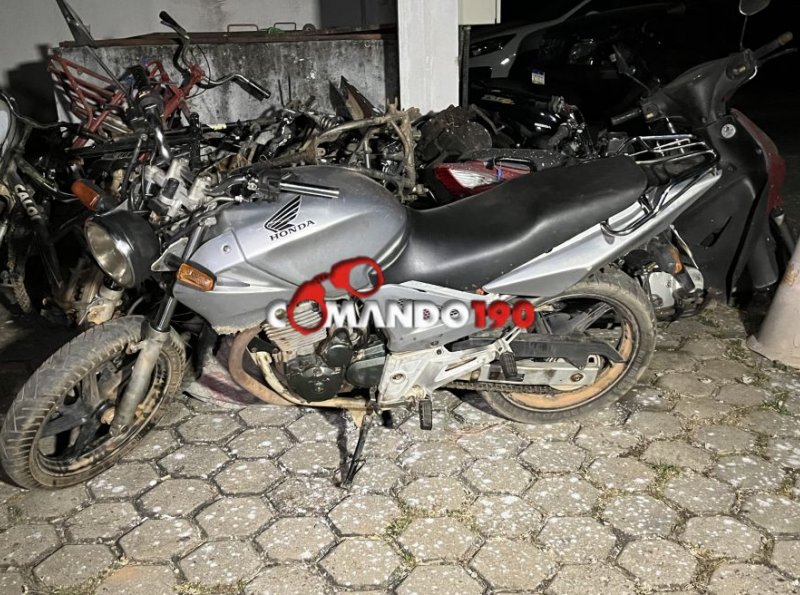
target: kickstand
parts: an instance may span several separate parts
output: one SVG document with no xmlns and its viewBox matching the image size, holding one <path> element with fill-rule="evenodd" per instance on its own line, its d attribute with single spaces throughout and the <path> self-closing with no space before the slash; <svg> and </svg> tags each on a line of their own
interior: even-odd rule
<svg viewBox="0 0 800 595">
<path fill-rule="evenodd" d="M 341 487 L 348 488 L 352 485 L 356 473 L 360 470 L 364 463 L 361 457 L 365 445 L 369 430 L 373 422 L 374 415 L 372 411 L 368 411 L 361 420 L 358 439 L 352 456 L 348 468 L 346 475 L 341 483 Z"/>
</svg>

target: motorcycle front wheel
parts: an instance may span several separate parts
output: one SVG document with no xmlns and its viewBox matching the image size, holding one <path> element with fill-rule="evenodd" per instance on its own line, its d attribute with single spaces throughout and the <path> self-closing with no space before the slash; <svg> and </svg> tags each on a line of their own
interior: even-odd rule
<svg viewBox="0 0 800 595">
<path fill-rule="evenodd" d="M 623 361 L 618 363 L 605 362 L 593 383 L 579 388 L 525 386 L 519 391 L 478 391 L 492 409 L 509 419 L 524 423 L 546 423 L 577 417 L 614 402 L 626 394 L 646 370 L 655 348 L 656 339 L 655 320 L 651 304 L 644 291 L 636 281 L 620 272 L 597 274 L 577 284 L 561 295 L 540 305 L 537 312 L 539 327 L 554 334 L 563 334 L 559 329 L 569 329 L 569 334 L 608 342 L 622 357 Z"/>
<path fill-rule="evenodd" d="M 184 349 L 180 339 L 174 331 L 164 345 L 151 379 L 151 383 L 128 431 L 115 436 L 109 432 L 116 404 L 128 384 L 137 353 L 131 348 L 142 340 L 146 321 L 145 317 L 131 316 L 116 319 L 92 328 L 77 336 L 45 361 L 25 384 L 15 398 L 0 431 L 0 461 L 9 477 L 20 486 L 28 488 L 61 488 L 84 482 L 110 467 L 135 445 L 158 418 L 162 410 L 161 405 L 180 389 L 185 363 Z"/>
</svg>

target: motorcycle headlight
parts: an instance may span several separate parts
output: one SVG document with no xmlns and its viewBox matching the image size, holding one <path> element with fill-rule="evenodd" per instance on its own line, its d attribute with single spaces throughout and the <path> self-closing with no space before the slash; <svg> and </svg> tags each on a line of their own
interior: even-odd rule
<svg viewBox="0 0 800 595">
<path fill-rule="evenodd" d="M 132 288 L 142 283 L 151 273 L 150 268 L 159 255 L 159 242 L 154 230 L 143 218 L 127 211 L 116 211 L 87 220 L 85 234 L 91 253 L 102 270 L 117 283 L 126 288 Z"/>
</svg>

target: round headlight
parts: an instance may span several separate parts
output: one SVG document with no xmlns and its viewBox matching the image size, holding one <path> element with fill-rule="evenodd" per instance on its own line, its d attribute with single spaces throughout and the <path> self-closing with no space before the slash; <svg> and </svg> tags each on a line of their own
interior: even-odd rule
<svg viewBox="0 0 800 595">
<path fill-rule="evenodd" d="M 87 220 L 85 234 L 91 253 L 102 270 L 117 283 L 127 288 L 135 287 L 150 275 L 150 267 L 159 255 L 159 243 L 156 235 L 151 226 L 141 217 L 127 211 L 117 211 Z"/>
</svg>

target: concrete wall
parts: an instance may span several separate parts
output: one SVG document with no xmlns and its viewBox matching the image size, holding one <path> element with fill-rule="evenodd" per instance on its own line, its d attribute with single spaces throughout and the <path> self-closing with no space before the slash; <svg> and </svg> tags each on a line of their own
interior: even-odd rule
<svg viewBox="0 0 800 595">
<path fill-rule="evenodd" d="M 289 100 L 289 80 L 293 99 L 305 99 L 311 95 L 316 96 L 315 108 L 325 112 L 330 111 L 328 82 L 338 83 L 342 74 L 363 91 L 365 96 L 378 106 L 398 97 L 397 62 L 397 44 L 395 40 L 363 39 L 289 42 L 228 44 L 205 44 L 200 46 L 209 58 L 212 76 L 216 78 L 234 71 L 241 72 L 269 89 L 273 94 L 271 100 L 261 102 L 252 97 L 235 83 L 206 91 L 191 101 L 192 109 L 198 112 L 205 123 L 230 121 L 257 117 L 274 105 L 279 105 L 279 82 L 282 87 L 285 100 Z M 137 62 L 144 56 L 160 59 L 176 81 L 180 77 L 172 71 L 171 57 L 175 47 L 169 46 L 115 47 L 100 48 L 100 53 L 115 72 L 121 72 L 128 66 Z M 62 51 L 65 57 L 98 70 L 88 52 L 81 48 L 67 48 Z"/>
</svg>

